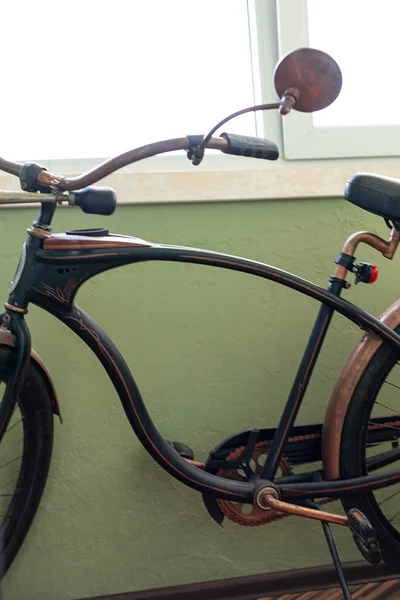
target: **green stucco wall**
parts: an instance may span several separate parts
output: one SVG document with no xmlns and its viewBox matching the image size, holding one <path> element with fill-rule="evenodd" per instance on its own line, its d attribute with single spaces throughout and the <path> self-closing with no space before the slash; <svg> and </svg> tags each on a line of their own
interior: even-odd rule
<svg viewBox="0 0 400 600">
<path fill-rule="evenodd" d="M 220 529 L 205 512 L 200 495 L 178 483 L 153 463 L 131 432 L 113 388 L 93 355 L 68 329 L 48 315 L 32 306 L 28 317 L 34 345 L 48 365 L 56 384 L 65 424 L 56 423 L 54 457 L 44 498 L 30 533 L 5 582 L 5 600 L 62 600 L 329 563 L 329 556 L 318 524 L 292 518 L 260 528 L 241 528 L 229 522 Z M 77 300 L 112 336 L 127 359 L 155 421 L 165 435 L 190 443 L 200 459 L 224 437 L 245 427 L 275 425 L 319 305 L 280 286 L 248 275 L 198 266 L 157 263 L 134 265 L 108 272 L 85 284 Z M 107 224 L 111 230 L 157 241 L 203 247 L 275 264 L 325 286 L 335 258 L 345 238 L 355 230 L 370 229 L 386 236 L 386 227 L 383 221 L 339 200 L 287 201 L 178 205 L 121 206 L 111 218 L 91 217 L 72 209 L 59 209 L 53 226 L 56 231 Z M 313 422 L 322 418 L 331 385 L 360 332 L 337 315 L 301 411 L 299 422 Z M 5 300 L 25 231 L 37 212 L 30 209 L 8 209 L 0 211 L 0 289 Z M 381 269 L 379 284 L 352 288 L 345 296 L 377 314 L 397 297 L 398 267 L 365 248 L 358 258 L 375 262 Z M 359 559 L 347 530 L 335 528 L 340 550 L 344 560 Z"/>
</svg>

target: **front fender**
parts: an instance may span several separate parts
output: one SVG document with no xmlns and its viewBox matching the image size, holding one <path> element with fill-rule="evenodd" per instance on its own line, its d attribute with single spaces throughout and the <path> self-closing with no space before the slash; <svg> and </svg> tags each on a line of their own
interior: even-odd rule
<svg viewBox="0 0 400 600">
<path fill-rule="evenodd" d="M 33 348 L 31 351 L 31 360 L 34 361 L 41 371 L 44 379 L 48 388 L 49 393 L 52 405 L 53 413 L 57 415 L 62 424 L 62 418 L 56 393 L 55 387 L 49 372 L 44 362 L 36 351 Z M 15 347 L 15 340 L 13 336 L 8 332 L 0 329 L 0 345 Z"/>
</svg>

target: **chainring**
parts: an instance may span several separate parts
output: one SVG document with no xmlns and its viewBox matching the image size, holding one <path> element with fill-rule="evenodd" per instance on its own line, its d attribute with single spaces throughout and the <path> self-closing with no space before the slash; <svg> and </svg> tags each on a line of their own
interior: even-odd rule
<svg viewBox="0 0 400 600">
<path fill-rule="evenodd" d="M 290 513 L 283 513 L 273 510 L 262 510 L 254 505 L 239 503 L 203 495 L 203 499 L 209 513 L 216 522 L 221 525 L 224 516 L 235 523 L 246 526 L 258 526 L 290 516 Z M 263 466 L 272 442 L 268 440 L 255 444 L 250 462 L 255 478 L 259 475 Z M 221 469 L 214 473 L 222 477 L 238 481 L 249 480 L 240 467 L 236 469 Z M 288 437 L 288 444 L 299 442 L 306 442 L 321 439 L 321 432 L 310 432 Z M 400 427 L 400 421 L 388 421 L 372 423 L 368 426 L 368 431 L 376 431 L 389 427 Z M 288 459 L 282 456 L 278 469 L 281 476 L 289 476 L 294 474 Z M 240 446 L 223 458 L 227 462 L 237 460 L 241 457 L 246 447 Z M 319 499 L 318 505 L 324 505 L 333 502 L 334 498 Z"/>
<path fill-rule="evenodd" d="M 255 504 L 245 504 L 217 498 L 216 501 L 218 506 L 224 515 L 230 520 L 240 525 L 249 526 L 258 526 L 281 518 L 286 515 L 272 509 L 266 510 L 259 509 Z M 255 444 L 250 464 L 255 477 L 259 475 L 265 462 L 271 443 L 270 441 Z M 222 469 L 217 472 L 219 476 L 238 481 L 245 481 L 247 478 L 240 468 L 236 470 L 230 469 Z M 278 469 L 279 474 L 281 477 L 293 475 L 292 469 L 287 459 L 282 456 Z M 244 446 L 237 448 L 225 458 L 227 462 L 239 459 L 245 450 Z"/>
</svg>

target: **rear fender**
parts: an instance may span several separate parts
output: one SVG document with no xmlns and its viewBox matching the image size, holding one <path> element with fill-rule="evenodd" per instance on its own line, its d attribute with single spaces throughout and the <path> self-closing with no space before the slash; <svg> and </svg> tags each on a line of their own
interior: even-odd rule
<svg viewBox="0 0 400 600">
<path fill-rule="evenodd" d="M 382 338 L 370 332 L 364 335 L 351 354 L 337 380 L 326 411 L 322 434 L 322 451 L 324 478 L 328 480 L 340 479 L 340 450 L 342 433 L 349 404 L 353 394 L 369 361 L 382 344 Z M 400 325 L 400 300 L 396 300 L 378 319 L 393 330 Z"/>
<path fill-rule="evenodd" d="M 36 366 L 39 368 L 48 388 L 49 393 L 52 405 L 53 413 L 59 417 L 60 423 L 62 423 L 62 418 L 56 393 L 54 384 L 47 368 L 45 364 L 37 352 L 33 348 L 31 351 L 31 360 L 35 362 Z M 15 347 L 15 340 L 13 336 L 8 332 L 0 329 L 0 345 Z"/>
</svg>

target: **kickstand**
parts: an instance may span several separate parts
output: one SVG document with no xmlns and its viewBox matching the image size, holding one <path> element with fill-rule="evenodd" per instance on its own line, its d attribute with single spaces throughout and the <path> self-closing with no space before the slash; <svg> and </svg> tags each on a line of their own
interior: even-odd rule
<svg viewBox="0 0 400 600">
<path fill-rule="evenodd" d="M 327 522 L 321 521 L 321 523 L 328 545 L 334 564 L 339 581 L 344 595 L 344 600 L 351 600 L 351 596 L 350 592 L 345 576 L 343 569 L 338 553 L 329 524 Z"/>
<path fill-rule="evenodd" d="M 344 596 L 344 600 L 352 600 L 350 592 L 339 556 L 334 540 L 329 523 L 325 521 L 321 521 L 321 523 L 325 536 L 333 561 L 340 585 L 342 589 Z M 322 510 L 320 506 L 316 502 L 309 500 L 306 504 L 313 508 L 320 510 Z"/>
</svg>

